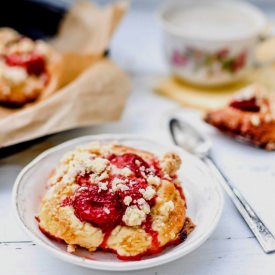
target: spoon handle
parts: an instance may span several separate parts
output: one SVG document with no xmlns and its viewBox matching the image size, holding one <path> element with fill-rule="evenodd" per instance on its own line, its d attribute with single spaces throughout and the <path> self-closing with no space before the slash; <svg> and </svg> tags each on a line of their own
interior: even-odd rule
<svg viewBox="0 0 275 275">
<path fill-rule="evenodd" d="M 275 239 L 271 233 L 264 224 L 249 204 L 242 195 L 224 174 L 213 158 L 210 156 L 206 157 L 208 158 L 204 158 L 204 161 L 216 172 L 221 180 L 220 181 L 236 207 L 239 211 L 242 216 L 257 239 L 262 247 L 265 253 L 270 253 L 275 251 Z"/>
</svg>

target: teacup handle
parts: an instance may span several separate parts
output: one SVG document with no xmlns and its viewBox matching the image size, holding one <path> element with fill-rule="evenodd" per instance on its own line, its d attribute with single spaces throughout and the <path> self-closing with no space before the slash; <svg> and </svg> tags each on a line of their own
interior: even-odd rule
<svg viewBox="0 0 275 275">
<path fill-rule="evenodd" d="M 269 21 L 264 29 L 261 34 L 260 34 L 258 43 L 256 47 L 256 51 L 260 47 L 264 45 L 264 43 L 268 43 L 269 40 L 275 37 L 275 21 Z M 274 56 L 272 59 L 265 58 L 269 60 L 267 60 L 260 62 L 257 61 L 257 56 L 255 56 L 254 64 L 253 65 L 258 68 L 261 67 L 265 67 L 270 65 L 274 63 L 275 61 L 275 53 Z M 264 48 L 261 52 L 265 52 Z M 261 54 L 260 52 L 259 54 Z M 265 59 L 264 57 L 263 59 Z"/>
</svg>

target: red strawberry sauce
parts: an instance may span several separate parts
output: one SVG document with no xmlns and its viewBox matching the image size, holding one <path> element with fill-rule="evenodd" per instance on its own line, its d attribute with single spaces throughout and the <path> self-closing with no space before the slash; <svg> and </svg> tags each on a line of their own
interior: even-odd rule
<svg viewBox="0 0 275 275">
<path fill-rule="evenodd" d="M 253 112 L 258 112 L 260 111 L 260 107 L 257 103 L 257 101 L 256 97 L 252 97 L 248 99 L 245 99 L 235 100 L 230 103 L 230 107 L 232 107 L 236 109 L 238 109 L 242 111 Z"/>
<path fill-rule="evenodd" d="M 5 60 L 7 65 L 12 66 L 19 66 L 25 68 L 29 75 L 32 75 L 39 76 L 45 73 L 46 73 L 46 63 L 45 58 L 43 55 L 34 53 L 24 53 L 16 54 L 18 53 L 14 54 L 13 54 L 5 56 Z"/>
</svg>

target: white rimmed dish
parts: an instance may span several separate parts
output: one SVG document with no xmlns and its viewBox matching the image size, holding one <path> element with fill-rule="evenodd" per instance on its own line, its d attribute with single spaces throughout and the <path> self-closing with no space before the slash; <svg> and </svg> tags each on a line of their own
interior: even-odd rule
<svg viewBox="0 0 275 275">
<path fill-rule="evenodd" d="M 223 194 L 217 181 L 208 168 L 203 162 L 176 146 L 164 146 L 150 140 L 133 136 L 125 135 L 96 135 L 94 136 L 86 136 L 71 140 L 48 150 L 41 154 L 25 167 L 17 177 L 13 191 L 13 204 L 15 212 L 20 224 L 33 241 L 40 245 L 57 257 L 65 261 L 78 265 L 93 269 L 115 271 L 125 271 L 143 269 L 163 264 L 177 259 L 189 253 L 199 247 L 211 234 L 215 228 L 220 218 L 223 207 Z M 40 232 L 34 215 L 37 215 L 41 198 L 45 191 L 45 187 L 48 176 L 51 170 L 55 167 L 62 155 L 80 145 L 86 144 L 93 141 L 98 141 L 105 143 L 116 141 L 122 144 L 148 150 L 158 155 L 162 154 L 169 151 L 174 151 L 178 152 L 182 159 L 183 163 L 179 173 L 185 191 L 188 207 L 187 213 L 196 225 L 195 230 L 188 236 L 187 240 L 179 245 L 167 249 L 160 254 L 142 259 L 141 261 L 133 261 L 127 262 L 118 260 L 114 254 L 103 252 L 96 252 L 92 254 L 81 248 L 76 255 L 70 254 L 66 251 L 66 246 L 50 239 Z"/>
</svg>

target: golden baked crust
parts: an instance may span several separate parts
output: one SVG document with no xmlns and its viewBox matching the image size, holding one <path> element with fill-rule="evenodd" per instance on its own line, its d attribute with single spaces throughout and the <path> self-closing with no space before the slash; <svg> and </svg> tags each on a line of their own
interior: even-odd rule
<svg viewBox="0 0 275 275">
<path fill-rule="evenodd" d="M 171 153 L 164 155 L 162 159 L 158 159 L 155 155 L 149 152 L 117 144 L 105 144 L 93 143 L 83 147 L 80 147 L 64 156 L 59 165 L 49 178 L 48 189 L 42 201 L 38 218 L 41 230 L 48 235 L 64 241 L 68 244 L 68 252 L 74 252 L 76 244 L 91 251 L 98 249 L 115 252 L 119 258 L 126 260 L 137 259 L 144 255 L 158 253 L 168 245 L 178 243 L 184 240 L 194 227 L 193 223 L 186 216 L 186 204 L 184 195 L 177 178 L 176 174 L 181 162 L 177 154 Z"/>
<path fill-rule="evenodd" d="M 58 84 L 58 80 L 61 67 L 61 56 L 56 52 L 46 43 L 42 41 L 34 41 L 29 38 L 21 36 L 20 34 L 13 30 L 8 28 L 0 28 L 0 104 L 7 106 L 18 107 L 35 100 L 46 90 L 55 90 Z M 47 91 L 48 94 L 51 91 Z"/>
<path fill-rule="evenodd" d="M 253 85 L 242 90 L 234 96 L 232 100 L 228 105 L 221 109 L 215 110 L 208 113 L 205 118 L 206 122 L 214 126 L 222 132 L 237 139 L 244 141 L 267 150 L 275 150 L 275 101 L 274 96 L 268 95 L 260 86 Z"/>
</svg>

